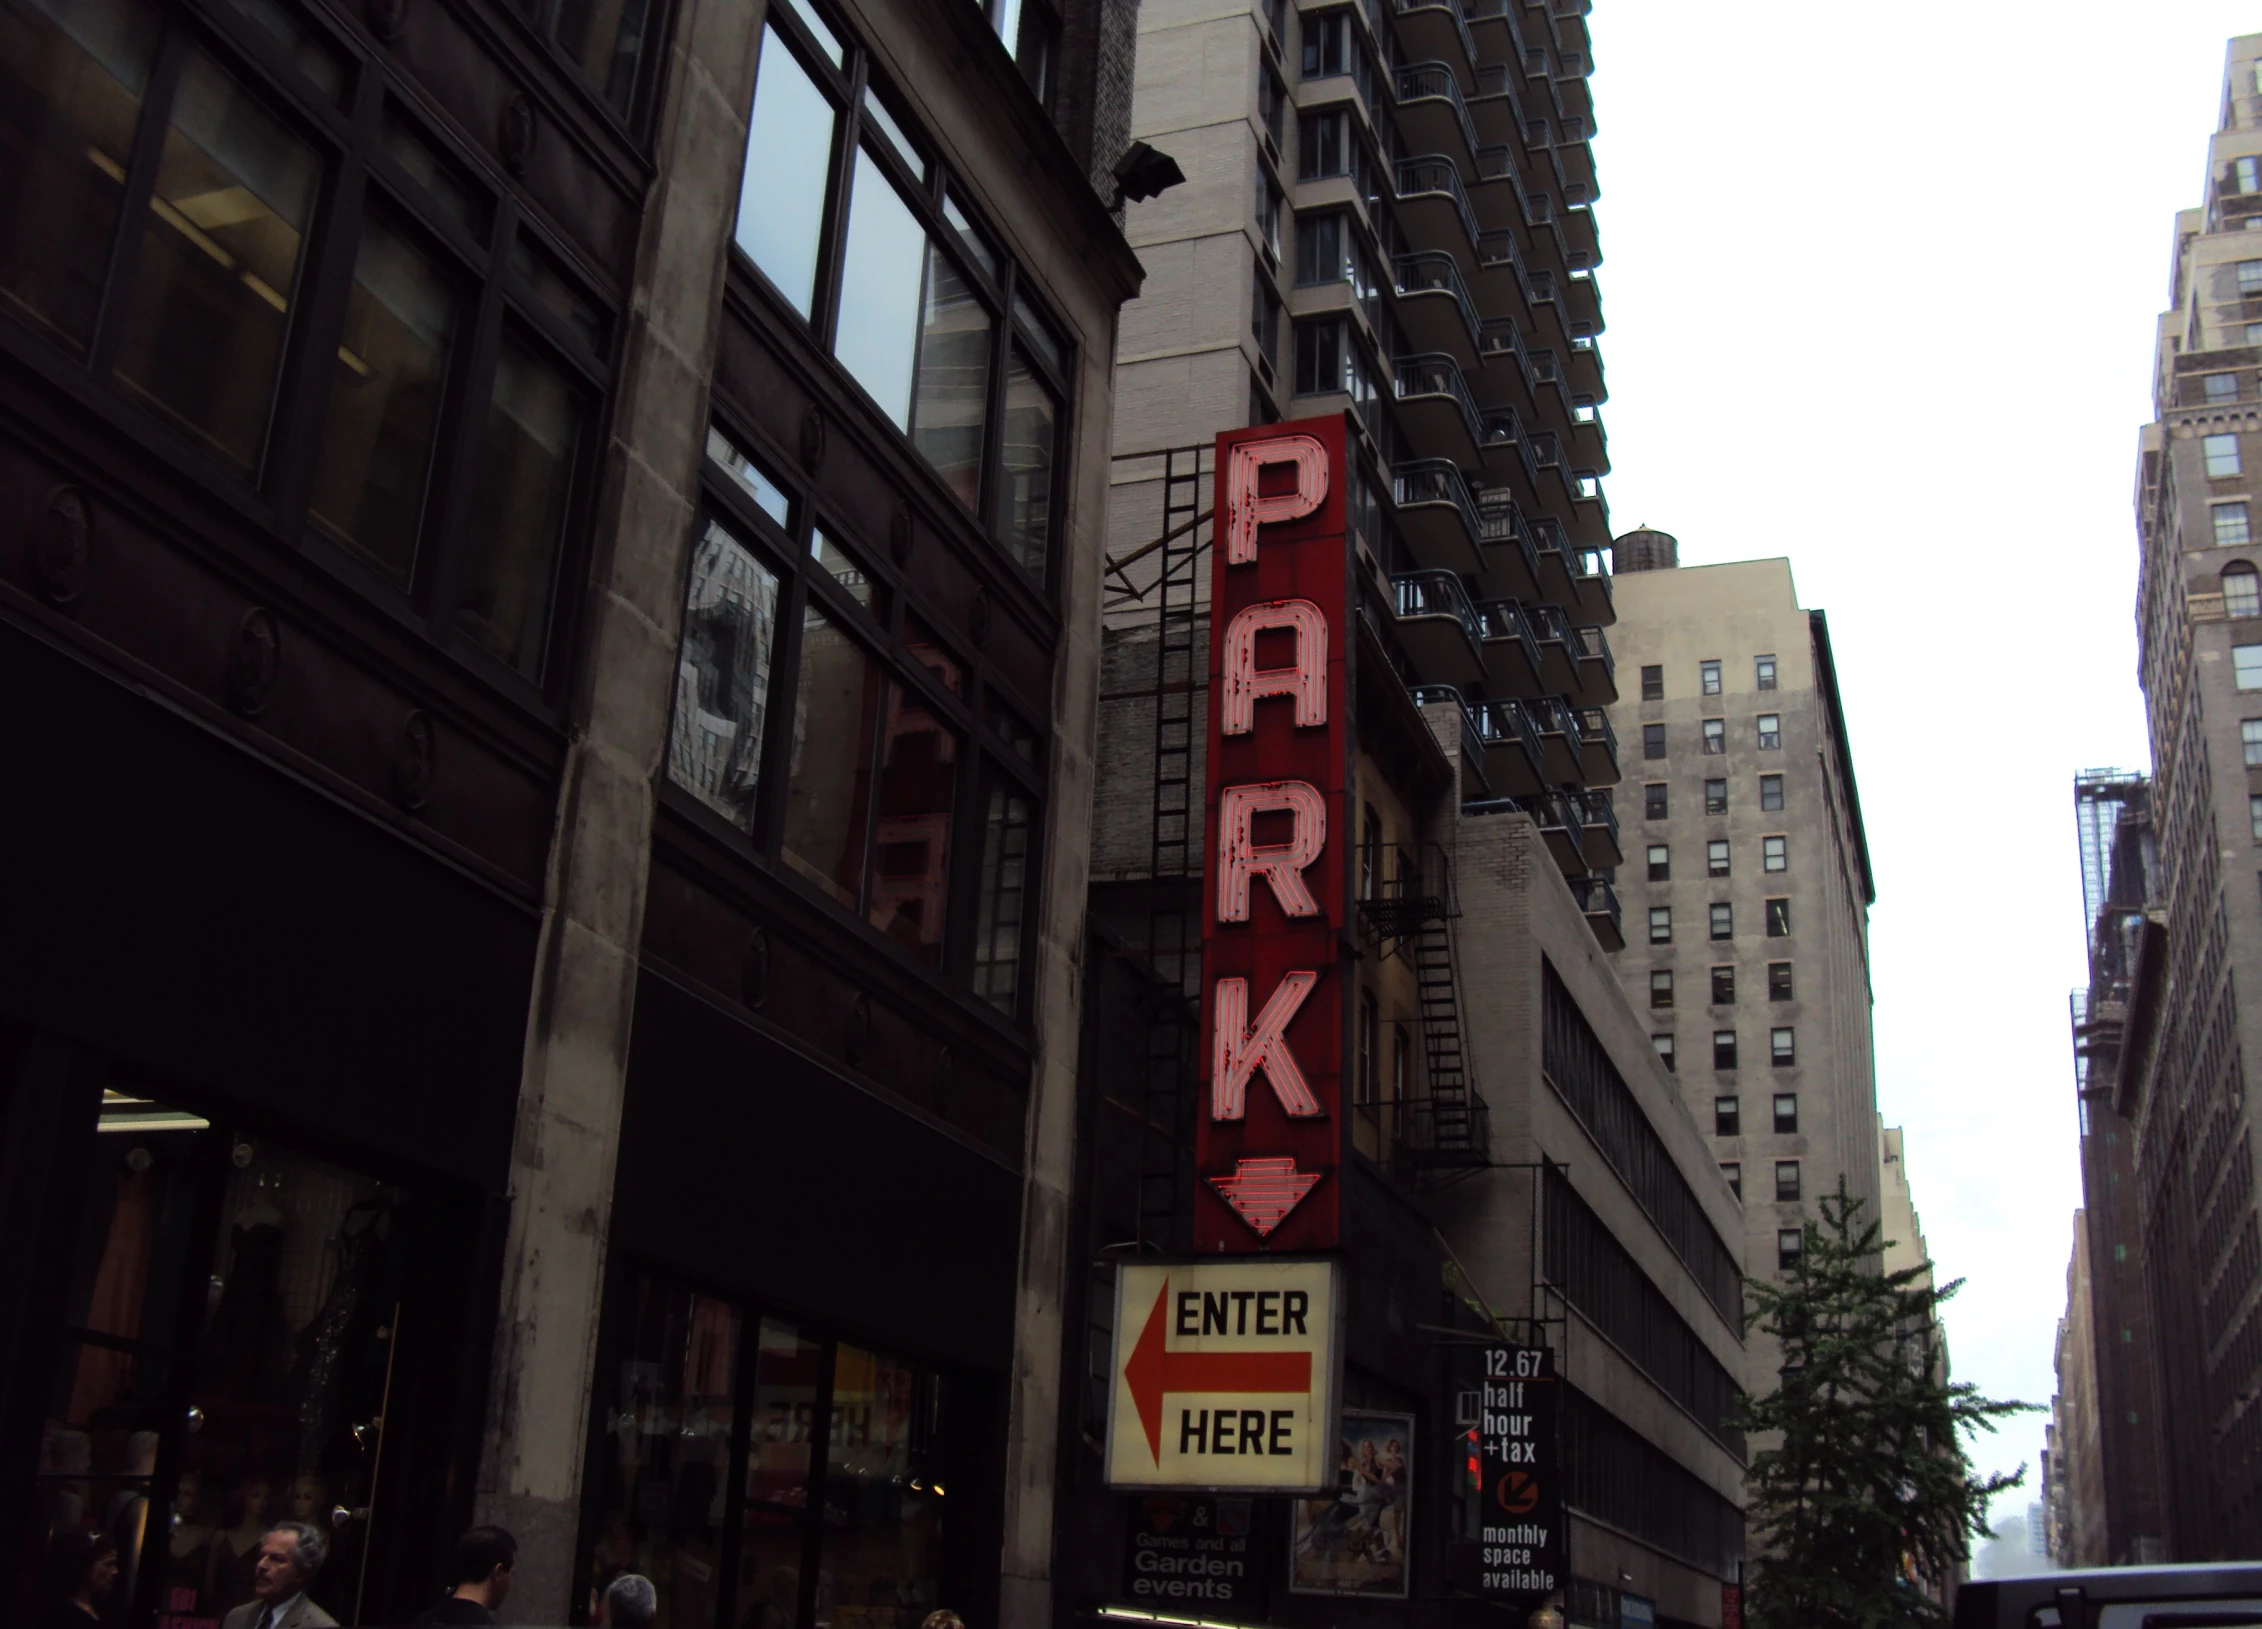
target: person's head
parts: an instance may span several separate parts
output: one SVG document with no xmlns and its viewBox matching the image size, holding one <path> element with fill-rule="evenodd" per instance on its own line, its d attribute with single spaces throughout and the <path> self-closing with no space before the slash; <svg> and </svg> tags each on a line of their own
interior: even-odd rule
<svg viewBox="0 0 2262 1629">
<path fill-rule="evenodd" d="M 225 1517 L 227 1525 L 232 1528 L 265 1521 L 269 1513 L 272 1497 L 272 1485 L 266 1476 L 254 1475 L 244 1481 L 229 1499 Z"/>
<path fill-rule="evenodd" d="M 115 1584 L 119 1569 L 116 1539 L 109 1533 L 77 1526 L 58 1529 L 51 1538 L 47 1558 L 49 1593 L 57 1600 L 76 1600 L 90 1605 L 108 1595 Z"/>
<path fill-rule="evenodd" d="M 290 1485 L 289 1500 L 291 1519 L 302 1523 L 317 1524 L 324 1518 L 328 1501 L 327 1488 L 323 1478 L 317 1475 L 300 1475 Z"/>
<path fill-rule="evenodd" d="M 649 1579 L 637 1573 L 625 1573 L 613 1581 L 606 1590 L 603 1599 L 603 1622 L 613 1629 L 647 1629 L 657 1615 L 657 1591 Z"/>
<path fill-rule="evenodd" d="M 491 1611 L 500 1605 L 508 1594 L 515 1565 L 516 1544 L 512 1534 L 498 1527 L 480 1526 L 467 1531 L 458 1541 L 455 1554 L 455 1595 L 477 1600 Z"/>
<path fill-rule="evenodd" d="M 262 1537 L 254 1573 L 253 1593 L 256 1599 L 269 1605 L 285 1601 L 302 1592 L 327 1558 L 327 1541 L 321 1530 L 307 1523 L 290 1521 L 273 1525 Z"/>
<path fill-rule="evenodd" d="M 964 1620 L 956 1613 L 948 1609 L 938 1609 L 929 1613 L 921 1624 L 921 1629 L 965 1629 Z"/>
</svg>

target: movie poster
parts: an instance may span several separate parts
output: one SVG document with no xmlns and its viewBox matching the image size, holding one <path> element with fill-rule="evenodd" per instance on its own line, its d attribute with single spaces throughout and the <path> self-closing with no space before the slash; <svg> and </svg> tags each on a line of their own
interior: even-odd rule
<svg viewBox="0 0 2262 1629">
<path fill-rule="evenodd" d="M 1289 1588 L 1298 1593 L 1404 1599 L 1410 1594 L 1409 1531 L 1413 1421 L 1412 1415 L 1345 1410 L 1339 1420 L 1338 1488 L 1332 1495 L 1292 1500 Z"/>
</svg>

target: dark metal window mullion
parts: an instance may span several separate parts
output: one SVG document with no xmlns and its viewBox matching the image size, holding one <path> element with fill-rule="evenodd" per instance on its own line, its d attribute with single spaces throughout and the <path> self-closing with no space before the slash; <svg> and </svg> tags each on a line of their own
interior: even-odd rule
<svg viewBox="0 0 2262 1629">
<path fill-rule="evenodd" d="M 837 334 L 861 122 L 862 98 L 866 81 L 866 60 L 862 49 L 851 47 L 845 75 L 847 95 L 841 111 L 833 161 L 834 172 L 828 192 L 818 282 L 812 312 L 812 331 L 826 355 L 833 355 Z"/>
<path fill-rule="evenodd" d="M 987 393 L 987 426 L 983 442 L 978 518 L 991 538 L 1002 539 L 1004 524 L 1004 484 L 1003 453 L 1006 395 L 1014 328 L 1014 304 L 1019 273 L 1018 264 L 1010 255 L 1003 255 L 997 282 L 1000 306 L 992 348 L 992 358 Z"/>
<path fill-rule="evenodd" d="M 366 215 L 367 173 L 364 156 L 373 146 L 383 91 L 380 74 L 361 74 L 349 148 L 325 153 L 323 203 L 292 301 L 294 317 L 276 390 L 275 419 L 262 483 L 275 507 L 277 525 L 286 538 L 296 538 L 308 505 L 336 353 L 340 345 Z"/>
<path fill-rule="evenodd" d="M 821 1563 L 824 1519 L 828 1496 L 832 1395 L 836 1375 L 838 1341 L 828 1336 L 821 1340 L 819 1370 L 812 1406 L 809 1477 L 802 1534 L 801 1588 L 797 1611 L 799 1629 L 814 1629 L 814 1615 Z"/>
<path fill-rule="evenodd" d="M 765 859 L 776 860 L 781 850 L 786 797 L 792 773 L 793 725 L 799 702 L 800 654 L 809 595 L 804 563 L 791 555 L 778 575 L 778 625 L 773 647 L 771 679 L 768 684 L 754 827 L 754 848 Z M 806 556 L 808 534 L 814 521 L 806 500 L 798 506 L 797 525 L 790 535 L 795 555 Z"/>
<path fill-rule="evenodd" d="M 460 589 L 463 521 L 487 423 L 481 406 L 491 400 L 504 320 L 504 299 L 500 279 L 490 275 L 476 289 L 461 356 L 450 358 L 451 377 L 442 412 L 442 461 L 446 475 L 435 479 L 418 550 L 413 596 L 427 619 L 433 639 L 446 649 L 457 645 L 452 616 Z M 493 241 L 506 243 L 516 227 L 517 206 L 507 193 L 498 197 Z M 577 448 L 574 479 L 577 489 L 585 476 L 586 450 Z"/>
<path fill-rule="evenodd" d="M 745 1302 L 738 1302 L 739 1330 L 734 1376 L 731 1437 L 727 1452 L 724 1524 L 717 1561 L 716 1629 L 727 1629 L 738 1618 L 735 1597 L 740 1571 L 739 1555 L 743 1541 L 745 1495 L 760 1341 L 760 1309 Z"/>
<path fill-rule="evenodd" d="M 189 42 L 187 26 L 176 18 L 164 29 L 154 56 L 121 195 L 105 284 L 87 357 L 90 373 L 106 381 L 115 364 L 126 301 L 139 262 L 146 216 L 170 123 L 171 107 Z"/>
</svg>

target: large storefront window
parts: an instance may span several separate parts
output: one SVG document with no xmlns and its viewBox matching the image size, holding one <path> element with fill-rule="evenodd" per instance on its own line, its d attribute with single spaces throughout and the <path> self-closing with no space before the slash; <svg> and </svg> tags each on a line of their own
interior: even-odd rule
<svg viewBox="0 0 2262 1629">
<path fill-rule="evenodd" d="M 611 1372 L 615 1394 L 603 1400 L 591 1520 L 586 1541 L 591 1590 L 630 1570 L 651 1578 L 659 1595 L 658 1629 L 914 1629 L 940 1602 L 949 1478 L 943 1432 L 947 1382 L 933 1370 L 646 1276 L 634 1287 Z M 822 1465 L 821 1498 L 812 1499 L 812 1473 Z"/>
<path fill-rule="evenodd" d="M 304 1521 L 326 1536 L 329 1556 L 307 1593 L 340 1622 L 356 1622 L 386 1599 L 386 1579 L 372 1576 L 372 1547 L 398 1515 L 379 1479 L 388 1421 L 415 1420 L 393 1346 L 402 1328 L 433 1320 L 431 1275 L 412 1258 L 432 1232 L 431 1202 L 396 1186 L 150 1098 L 107 1089 L 75 1184 L 76 1226 L 62 1294 L 61 1330 L 37 1450 L 29 1550 L 56 1550 L 91 1530 L 115 1540 L 121 1571 L 104 1623 L 208 1629 L 251 1598 L 262 1535 L 278 1520 Z"/>
</svg>

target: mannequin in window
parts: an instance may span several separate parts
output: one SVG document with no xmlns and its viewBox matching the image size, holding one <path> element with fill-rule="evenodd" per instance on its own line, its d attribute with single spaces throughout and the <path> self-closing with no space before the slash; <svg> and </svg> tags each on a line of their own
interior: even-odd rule
<svg viewBox="0 0 2262 1629">
<path fill-rule="evenodd" d="M 199 1368 L 205 1390 L 230 1398 L 269 1403 L 282 1383 L 290 1342 L 281 1299 L 281 1266 L 284 1241 L 283 1216 L 270 1197 L 270 1184 L 279 1185 L 280 1177 L 261 1176 L 254 1197 L 232 1221 L 230 1260 L 219 1304 L 213 1314 Z"/>
<path fill-rule="evenodd" d="M 265 1475 L 254 1473 L 247 1477 L 228 1506 L 225 1528 L 212 1540 L 203 1609 L 221 1614 L 253 1598 L 261 1540 L 269 1528 L 274 1503 L 273 1485 Z"/>
<path fill-rule="evenodd" d="M 211 1545 L 216 1531 L 209 1497 L 201 1471 L 192 1468 L 181 1471 L 174 1501 L 174 1522 L 169 1543 L 168 1590 L 195 1590 L 198 1602 L 207 1586 Z"/>
</svg>

